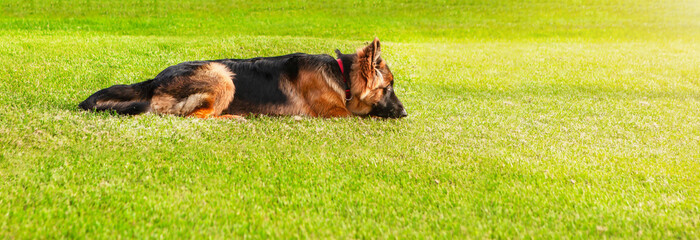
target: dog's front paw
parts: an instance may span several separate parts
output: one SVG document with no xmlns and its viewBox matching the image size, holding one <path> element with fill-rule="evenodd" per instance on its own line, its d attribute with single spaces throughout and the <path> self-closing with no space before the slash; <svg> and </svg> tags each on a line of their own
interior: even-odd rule
<svg viewBox="0 0 700 240">
<path fill-rule="evenodd" d="M 238 115 L 224 114 L 226 115 L 222 115 L 215 117 L 218 119 L 227 119 L 236 120 L 240 122 L 244 122 L 248 121 L 242 116 Z"/>
</svg>

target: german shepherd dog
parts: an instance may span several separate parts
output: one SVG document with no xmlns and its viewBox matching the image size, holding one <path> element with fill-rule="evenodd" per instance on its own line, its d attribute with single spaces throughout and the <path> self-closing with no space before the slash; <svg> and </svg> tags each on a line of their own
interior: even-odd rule
<svg viewBox="0 0 700 240">
<path fill-rule="evenodd" d="M 248 59 L 228 59 L 185 62 L 166 68 L 153 79 L 129 85 L 115 85 L 98 91 L 79 104 L 81 109 L 99 111 L 113 111 L 120 114 L 133 115 L 150 112 L 160 114 L 169 114 L 202 118 L 239 118 L 251 114 L 277 115 L 300 115 L 321 117 L 375 116 L 385 118 L 400 118 L 408 115 L 393 89 L 394 77 L 387 64 L 380 56 L 380 42 L 376 37 L 372 43 L 359 49 L 353 54 L 343 54 L 336 49 L 338 60 L 329 55 L 312 55 L 300 53 L 274 57 L 263 57 Z"/>
</svg>

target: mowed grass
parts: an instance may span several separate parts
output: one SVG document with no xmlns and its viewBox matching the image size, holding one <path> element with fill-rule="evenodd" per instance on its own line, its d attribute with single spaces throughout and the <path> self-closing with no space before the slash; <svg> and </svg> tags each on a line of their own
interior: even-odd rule
<svg viewBox="0 0 700 240">
<path fill-rule="evenodd" d="M 700 238 L 700 76 L 700 3 L 693 1 L 450 1 L 412 2 L 360 1 L 348 3 L 289 1 L 283 3 L 220 1 L 196 2 L 161 1 L 35 1 L 0 2 L 0 196 L 0 238 L 562 238 Z M 76 104 L 101 87 L 150 79 L 166 66 L 190 60 L 271 56 L 294 52 L 331 53 L 336 48 L 349 53 L 376 35 L 383 40 L 383 53 L 396 77 L 396 89 L 410 116 L 400 120 L 303 118 L 251 116 L 247 122 L 208 120 L 151 115 L 130 117 L 79 111 Z"/>
</svg>

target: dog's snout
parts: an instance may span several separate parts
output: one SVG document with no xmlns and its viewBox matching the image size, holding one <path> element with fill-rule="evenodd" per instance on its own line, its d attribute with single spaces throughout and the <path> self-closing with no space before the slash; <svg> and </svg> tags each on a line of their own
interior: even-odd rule
<svg viewBox="0 0 700 240">
<path fill-rule="evenodd" d="M 406 110 L 404 109 L 403 108 L 399 115 L 399 118 L 402 118 L 407 116 L 408 115 Z"/>
</svg>

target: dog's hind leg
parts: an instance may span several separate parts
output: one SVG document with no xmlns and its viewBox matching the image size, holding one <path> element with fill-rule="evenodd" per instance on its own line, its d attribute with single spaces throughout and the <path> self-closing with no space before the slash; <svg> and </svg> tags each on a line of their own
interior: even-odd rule
<svg viewBox="0 0 700 240">
<path fill-rule="evenodd" d="M 175 77 L 172 82 L 155 90 L 155 93 L 151 102 L 151 108 L 153 112 L 159 113 L 201 118 L 220 117 L 223 111 L 227 109 L 234 97 L 235 89 L 232 79 L 235 75 L 224 65 L 219 63 L 211 62 L 205 64 L 194 70 L 191 75 Z"/>
</svg>

